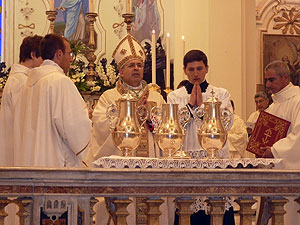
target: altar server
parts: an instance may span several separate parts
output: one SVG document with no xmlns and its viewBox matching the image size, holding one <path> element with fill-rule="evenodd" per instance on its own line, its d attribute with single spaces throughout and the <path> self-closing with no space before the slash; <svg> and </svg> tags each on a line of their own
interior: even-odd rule
<svg viewBox="0 0 300 225">
<path fill-rule="evenodd" d="M 13 109 L 23 87 L 31 70 L 32 69 L 39 66 L 43 61 L 40 55 L 39 46 L 43 37 L 36 35 L 24 38 L 20 47 L 19 62 L 18 64 L 13 64 L 7 81 L 3 91 L 1 103 L 0 116 L 0 122 L 1 126 L 0 133 L 0 166 L 13 166 L 13 134 L 12 130 L 13 114 Z"/>
<path fill-rule="evenodd" d="M 47 34 L 41 42 L 41 55 L 44 61 L 41 66 L 32 70 L 26 82 L 15 107 L 13 128 L 14 148 L 14 166 L 21 166 L 63 167 L 76 167 L 81 166 L 81 157 L 85 149 L 89 142 L 91 126 L 91 122 L 88 116 L 88 111 L 85 102 L 70 78 L 64 74 L 68 72 L 72 58 L 72 52 L 68 41 L 57 34 Z"/>
<path fill-rule="evenodd" d="M 198 157 L 207 157 L 207 152 L 200 147 L 197 135 L 197 130 L 202 122 L 197 122 L 194 117 L 194 111 L 196 107 L 204 107 L 204 103 L 214 92 L 214 96 L 218 98 L 218 100 L 222 102 L 221 108 L 226 108 L 232 111 L 229 92 L 225 89 L 216 87 L 208 83 L 205 78 L 209 68 L 207 56 L 201 50 L 190 50 L 184 57 L 183 62 L 184 66 L 183 69 L 189 80 L 189 82 L 184 86 L 170 93 L 167 98 L 168 103 L 179 104 L 179 109 L 186 106 L 189 109 L 193 118 L 187 126 L 186 134 L 182 149 L 187 152 L 199 152 Z M 207 205 L 204 201 L 205 197 L 200 200 L 204 203 L 197 207 L 192 207 L 194 212 L 191 217 L 191 225 L 197 224 L 210 225 L 210 217 L 207 213 Z M 233 209 L 231 206 L 230 211 L 226 211 L 223 224 L 230 225 L 234 224 Z M 225 146 L 218 153 L 219 158 L 229 158 L 228 145 L 226 142 Z M 175 224 L 179 224 L 177 220 Z"/>
<path fill-rule="evenodd" d="M 266 86 L 272 93 L 272 98 L 273 102 L 266 111 L 270 113 L 291 122 L 289 129 L 286 137 L 279 140 L 271 147 L 266 147 L 262 149 L 265 150 L 263 157 L 280 158 L 284 159 L 284 164 L 286 169 L 300 169 L 300 156 L 299 152 L 300 140 L 300 90 L 298 86 L 294 86 L 290 81 L 290 72 L 287 64 L 281 61 L 274 61 L 267 65 L 265 69 L 265 74 Z M 299 208 L 299 204 L 294 201 L 295 197 L 288 197 L 289 202 L 285 206 L 286 214 L 284 214 L 284 224 L 289 225 L 300 224 L 300 217 L 298 212 Z"/>
</svg>

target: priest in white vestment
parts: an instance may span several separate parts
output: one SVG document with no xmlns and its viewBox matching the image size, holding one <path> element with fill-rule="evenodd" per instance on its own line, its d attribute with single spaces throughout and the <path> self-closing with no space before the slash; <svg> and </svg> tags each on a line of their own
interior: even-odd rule
<svg viewBox="0 0 300 225">
<path fill-rule="evenodd" d="M 7 81 L 4 88 L 1 101 L 0 118 L 1 129 L 0 130 L 0 166 L 13 166 L 13 133 L 12 129 L 13 117 L 13 110 L 16 102 L 32 68 L 38 67 L 42 63 L 42 59 L 40 55 L 39 46 L 43 37 L 36 35 L 24 38 L 20 47 L 19 62 L 18 64 L 13 64 Z M 8 215 L 5 219 L 5 225 L 15 225 L 19 224 L 19 218 L 14 216 L 17 211 L 15 205 L 9 204 L 5 209 Z"/>
<path fill-rule="evenodd" d="M 13 166 L 13 134 L 12 130 L 13 114 L 13 109 L 23 87 L 32 68 L 38 67 L 42 63 L 42 59 L 40 55 L 39 47 L 42 37 L 36 35 L 24 38 L 20 47 L 19 62 L 18 64 L 13 64 L 7 81 L 2 94 L 0 113 L 0 122 L 1 126 L 0 133 L 0 166 Z"/>
<path fill-rule="evenodd" d="M 299 150 L 300 142 L 300 90 L 298 86 L 294 86 L 290 81 L 290 72 L 288 66 L 283 61 L 274 61 L 265 67 L 265 74 L 266 86 L 272 93 L 273 102 L 266 111 L 276 116 L 291 122 L 288 132 L 286 137 L 279 140 L 271 147 L 264 147 L 265 152 L 263 157 L 267 157 L 282 158 L 286 169 L 300 169 L 300 148 Z M 291 225 L 300 224 L 300 216 L 297 210 L 299 210 L 299 204 L 294 201 L 296 197 L 288 197 L 289 202 L 285 206 L 286 213 L 284 216 L 284 225 Z"/>
<path fill-rule="evenodd" d="M 225 89 L 216 87 L 208 83 L 205 78 L 208 71 L 208 60 L 206 54 L 199 50 L 191 50 L 185 54 L 183 61 L 184 65 L 183 69 L 189 80 L 189 82 L 184 86 L 170 93 L 167 98 L 168 103 L 179 104 L 179 109 L 186 106 L 190 111 L 192 118 L 196 107 L 204 107 L 203 103 L 211 97 L 213 91 L 215 97 L 222 102 L 221 109 L 226 108 L 232 112 L 232 108 L 230 100 L 230 93 Z M 185 139 L 183 145 L 183 150 L 192 155 L 197 155 L 199 158 L 203 158 L 207 156 L 207 152 L 200 146 L 197 135 L 197 129 L 201 126 L 202 122 L 198 122 L 193 118 L 187 126 Z M 207 210 L 207 206 L 205 203 L 199 207 L 195 207 L 194 213 L 191 217 L 191 225 L 199 224 L 208 225 L 210 224 L 210 217 L 203 212 Z M 230 206 L 230 212 L 226 211 L 224 216 L 223 223 L 225 225 L 234 225 L 233 208 Z M 225 146 L 217 152 L 219 158 L 229 158 L 228 146 L 228 142 L 226 142 Z M 193 154 L 194 152 L 198 152 L 198 154 Z"/>
<path fill-rule="evenodd" d="M 131 35 L 126 35 L 119 43 L 113 53 L 113 57 L 117 63 L 120 73 L 120 79 L 118 80 L 115 88 L 105 91 L 100 97 L 93 113 L 93 124 L 91 145 L 90 146 L 84 160 L 89 166 L 93 166 L 93 161 L 94 161 L 101 157 L 116 155 L 118 156 L 122 156 L 121 152 L 113 143 L 111 132 L 109 129 L 109 121 L 106 115 L 107 108 L 112 104 L 117 105 L 117 101 L 124 94 L 130 93 L 132 96 L 136 97 L 138 101 L 137 105 L 145 105 L 149 112 L 152 107 L 156 106 L 160 107 L 165 102 L 162 96 L 157 92 L 150 89 L 146 82 L 142 80 L 144 67 L 145 53 L 140 43 Z M 161 156 L 161 152 L 154 142 L 150 121 L 148 120 L 145 127 L 142 129 L 144 133 L 142 136 L 141 144 L 136 151 L 136 156 L 153 157 L 153 158 Z M 97 212 L 96 225 L 108 224 L 109 217 L 106 212 L 106 205 L 102 203 L 97 205 Z M 128 209 L 131 213 L 127 218 L 127 224 L 136 224 L 135 208 L 131 203 Z M 165 215 L 161 216 L 161 224 L 169 224 Z"/>
<path fill-rule="evenodd" d="M 82 166 L 81 158 L 88 143 L 90 138 L 91 122 L 88 116 L 88 112 L 87 107 L 82 97 L 73 82 L 64 74 L 68 72 L 72 59 L 70 46 L 67 40 L 56 34 L 48 34 L 43 39 L 41 43 L 41 55 L 44 61 L 40 67 L 34 68 L 31 72 L 17 101 L 14 112 L 13 134 L 14 148 L 14 166 L 21 166 L 61 167 L 75 167 Z"/>
<path fill-rule="evenodd" d="M 246 122 L 247 128 L 247 132 L 249 136 L 252 134 L 255 124 L 261 111 L 266 110 L 269 105 L 269 99 L 266 93 L 264 92 L 257 92 L 254 97 L 255 102 L 257 110 L 251 114 L 250 115 Z"/>
</svg>

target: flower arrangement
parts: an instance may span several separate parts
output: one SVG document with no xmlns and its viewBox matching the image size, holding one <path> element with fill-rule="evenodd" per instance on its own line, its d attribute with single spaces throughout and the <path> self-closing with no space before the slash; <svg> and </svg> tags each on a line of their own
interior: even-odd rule
<svg viewBox="0 0 300 225">
<path fill-rule="evenodd" d="M 6 66 L 5 62 L 1 62 L 0 65 L 0 90 L 3 89 L 7 81 L 10 70 L 10 68 L 7 69 Z"/>
<path fill-rule="evenodd" d="M 89 80 L 86 74 L 88 70 L 87 67 L 83 61 L 77 58 L 78 54 L 83 54 L 88 51 L 88 47 L 80 41 L 75 42 L 71 42 L 70 44 L 72 51 L 74 55 L 74 59 L 72 63 L 69 71 L 69 75 L 71 79 L 74 83 L 80 92 L 96 92 L 100 94 L 109 89 L 114 88 L 119 76 L 119 72 L 117 68 L 117 65 L 114 60 L 108 64 L 106 58 L 101 59 L 99 65 L 96 65 L 96 69 L 97 75 L 92 79 L 94 80 Z"/>
</svg>

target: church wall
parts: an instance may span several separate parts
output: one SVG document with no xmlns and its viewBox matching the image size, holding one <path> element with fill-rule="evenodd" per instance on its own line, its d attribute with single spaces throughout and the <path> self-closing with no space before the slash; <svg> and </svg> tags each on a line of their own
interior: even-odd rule
<svg viewBox="0 0 300 225">
<path fill-rule="evenodd" d="M 245 120 L 255 109 L 253 97 L 256 91 L 256 85 L 262 83 L 261 48 L 261 38 L 262 30 L 270 30 L 266 24 L 272 16 L 268 13 L 278 1 L 262 0 L 231 0 L 227 1 L 211 0 L 190 0 L 186 1 L 180 0 L 158 0 L 160 14 L 164 16 L 162 33 L 165 37 L 168 31 L 171 37 L 171 58 L 174 62 L 175 86 L 185 77 L 182 71 L 182 61 L 183 53 L 181 35 L 185 36 L 185 52 L 195 48 L 203 50 L 209 57 L 209 67 L 208 81 L 215 85 L 229 90 L 236 105 L 236 112 Z M 13 0 L 5 1 L 6 15 L 3 21 L 4 25 L 4 56 L 2 60 L 6 61 L 8 66 L 18 61 L 19 47 L 24 35 L 31 32 L 35 34 L 44 35 L 48 32 L 49 23 L 44 12 L 49 8 L 49 0 L 31 0 L 23 1 Z M 112 27 L 114 23 L 122 23 L 123 19 L 118 14 L 118 10 L 113 8 L 119 6 L 119 1 L 103 0 L 95 0 L 95 8 L 99 16 L 95 24 L 95 28 L 97 32 L 97 61 L 104 56 L 110 61 L 113 50 L 119 39 Z M 120 38 L 125 34 L 125 25 L 120 32 Z M 124 7 L 126 1 L 121 1 Z M 255 14 L 257 17 L 255 22 Z"/>
</svg>

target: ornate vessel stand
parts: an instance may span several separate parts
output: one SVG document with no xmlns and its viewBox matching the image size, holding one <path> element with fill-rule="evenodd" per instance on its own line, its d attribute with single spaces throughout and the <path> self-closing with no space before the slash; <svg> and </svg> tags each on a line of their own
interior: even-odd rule
<svg viewBox="0 0 300 225">
<path fill-rule="evenodd" d="M 56 18 L 57 13 L 58 15 L 57 11 L 53 10 L 48 10 L 50 11 L 46 11 L 47 18 L 50 22 L 49 34 L 50 33 L 54 33 L 54 22 Z"/>
<path fill-rule="evenodd" d="M 96 46 L 95 41 L 95 32 L 94 23 L 98 14 L 96 13 L 87 13 L 86 16 L 88 17 L 90 33 L 89 44 L 88 42 L 89 51 L 87 55 L 88 65 L 87 80 L 94 80 L 94 76 L 96 75 L 96 69 L 95 71 L 96 65 L 95 63 L 96 59 L 95 50 Z"/>
</svg>

